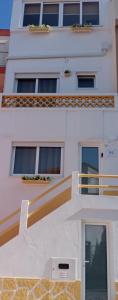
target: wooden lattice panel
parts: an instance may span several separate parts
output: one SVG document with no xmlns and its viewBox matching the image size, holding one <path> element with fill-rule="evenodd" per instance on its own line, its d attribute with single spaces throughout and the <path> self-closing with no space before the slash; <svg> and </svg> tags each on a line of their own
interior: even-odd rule
<svg viewBox="0 0 118 300">
<path fill-rule="evenodd" d="M 87 108 L 94 108 L 98 107 L 99 108 L 104 107 L 109 108 L 114 107 L 114 96 L 81 96 L 77 95 L 77 96 L 52 95 L 48 96 L 44 95 L 45 96 L 35 95 L 31 96 L 27 95 L 6 95 L 8 96 L 3 96 L 2 101 L 2 107 L 34 107 L 45 108 L 58 107 L 56 108 L 62 107 L 66 107 L 66 108 L 70 107 L 75 108 L 75 107 L 82 108 L 82 107 Z"/>
</svg>

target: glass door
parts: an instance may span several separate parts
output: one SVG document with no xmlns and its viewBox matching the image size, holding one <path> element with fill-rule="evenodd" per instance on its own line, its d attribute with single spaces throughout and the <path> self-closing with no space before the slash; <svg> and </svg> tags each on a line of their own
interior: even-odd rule
<svg viewBox="0 0 118 300">
<path fill-rule="evenodd" d="M 82 151 L 81 166 L 81 173 L 86 174 L 98 174 L 99 172 L 99 148 L 97 147 L 82 147 Z M 97 185 L 99 184 L 99 180 L 100 179 L 92 177 L 94 178 L 82 178 L 82 184 L 91 185 Z M 96 195 L 99 194 L 99 189 L 95 188 L 83 188 L 82 190 L 82 194 L 92 194 Z"/>
<path fill-rule="evenodd" d="M 85 290 L 84 292 L 85 296 L 85 300 L 108 300 L 107 272 L 107 239 L 106 226 L 104 225 L 97 225 L 85 224 L 85 243 L 84 247 L 85 253 L 85 259 L 84 263 L 85 269 Z"/>
</svg>

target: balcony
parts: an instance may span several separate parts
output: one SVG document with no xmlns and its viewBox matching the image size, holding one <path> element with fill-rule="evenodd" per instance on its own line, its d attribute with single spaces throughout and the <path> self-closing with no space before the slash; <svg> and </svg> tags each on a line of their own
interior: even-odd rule
<svg viewBox="0 0 118 300">
<path fill-rule="evenodd" d="M 83 213 L 83 217 L 87 218 L 87 215 L 91 216 L 91 218 L 103 218 L 117 220 L 118 210 L 118 184 L 116 184 L 118 181 L 118 175 L 114 175 L 92 174 L 80 174 L 77 172 L 73 172 L 72 179 L 72 199 L 77 201 L 78 205 L 78 211 L 84 212 Z M 84 179 L 88 179 L 88 183 L 84 184 L 83 183 L 83 177 Z M 114 182 L 115 179 L 115 186 L 113 183 L 111 186 L 110 182 Z M 84 192 L 83 194 L 82 192 L 82 188 Z M 96 195 L 95 191 L 97 191 Z"/>
<path fill-rule="evenodd" d="M 112 95 L 81 95 L 73 94 L 75 95 L 61 94 L 57 94 L 53 95 L 49 94 L 31 94 L 33 95 L 25 94 L 14 94 L 12 95 L 3 95 L 2 97 L 1 104 L 2 108 L 19 108 L 23 107 L 52 108 L 103 108 L 114 108 L 115 106 L 115 97 Z"/>
</svg>

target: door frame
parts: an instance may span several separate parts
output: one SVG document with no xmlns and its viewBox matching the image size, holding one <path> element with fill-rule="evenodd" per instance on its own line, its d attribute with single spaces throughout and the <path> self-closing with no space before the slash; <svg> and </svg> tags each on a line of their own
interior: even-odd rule
<svg viewBox="0 0 118 300">
<path fill-rule="evenodd" d="M 79 145 L 79 163 L 80 161 L 79 166 L 79 172 L 82 173 L 82 148 L 85 147 L 94 147 L 98 148 L 98 165 L 99 173 L 97 174 L 103 173 L 103 157 L 101 157 L 101 153 L 105 152 L 103 151 L 104 149 L 104 145 L 101 141 L 101 143 L 96 141 L 86 141 L 84 142 L 80 142 Z M 99 178 L 99 184 L 102 184 L 102 178 Z M 102 192 L 102 189 L 99 189 L 99 196 Z"/>
<path fill-rule="evenodd" d="M 111 290 L 111 284 L 113 280 L 112 279 L 111 268 L 110 264 L 111 266 L 110 256 L 111 258 L 110 244 L 110 227 L 108 222 L 96 221 L 89 221 L 91 220 L 82 222 L 82 300 L 85 300 L 85 267 L 86 265 L 84 261 L 85 261 L 85 225 L 102 225 L 106 226 L 106 235 L 107 257 L 107 280 L 108 296 L 108 300 L 112 299 L 111 296 L 111 294 L 113 294 Z"/>
</svg>

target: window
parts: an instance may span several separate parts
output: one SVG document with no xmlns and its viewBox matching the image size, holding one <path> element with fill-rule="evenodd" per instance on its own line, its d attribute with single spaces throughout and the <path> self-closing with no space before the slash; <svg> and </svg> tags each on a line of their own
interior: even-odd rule
<svg viewBox="0 0 118 300">
<path fill-rule="evenodd" d="M 35 91 L 35 86 L 36 80 L 34 79 L 18 79 L 17 88 L 17 93 L 34 93 Z"/>
<path fill-rule="evenodd" d="M 38 169 L 39 173 L 44 174 L 60 174 L 60 168 L 61 152 L 61 148 L 59 147 L 54 147 L 56 148 L 50 147 L 40 147 L 39 163 L 39 167 Z"/>
<path fill-rule="evenodd" d="M 38 25 L 39 25 L 40 21 L 40 4 L 25 4 L 24 14 L 23 25 L 24 26 L 33 25 L 31 24 Z"/>
<path fill-rule="evenodd" d="M 78 88 L 94 88 L 95 86 L 95 75 L 78 75 Z"/>
<path fill-rule="evenodd" d="M 35 145 L 33 146 L 13 146 L 13 158 L 12 173 L 15 174 L 19 175 L 26 174 L 61 174 L 62 172 L 62 165 L 63 151 L 63 147 L 58 145 L 53 146 L 51 145 L 45 146 L 41 145 Z"/>
<path fill-rule="evenodd" d="M 97 2 L 83 2 L 83 14 L 82 19 L 83 17 L 82 23 L 84 24 L 99 25 L 99 3 Z"/>
<path fill-rule="evenodd" d="M 34 147 L 16 147 L 15 152 L 14 170 L 13 173 L 16 174 L 34 174 L 35 170 L 36 156 L 36 148 Z"/>
<path fill-rule="evenodd" d="M 46 24 L 52 26 L 70 26 L 74 24 L 84 24 L 99 25 L 99 1 L 85 1 L 80 0 L 78 4 L 78 2 L 72 3 L 49 3 L 37 3 L 25 4 L 24 12 L 23 25 L 24 26 L 33 25 L 31 24 L 37 25 Z M 81 5 L 81 10 L 80 7 L 80 3 Z"/>
<path fill-rule="evenodd" d="M 79 24 L 80 22 L 80 4 L 78 3 L 73 3 L 75 4 L 69 3 L 71 4 L 64 4 L 63 22 L 63 26 L 70 26 L 74 24 Z"/>
<path fill-rule="evenodd" d="M 52 78 L 48 79 L 50 78 L 43 78 L 42 80 L 42 78 L 38 80 L 38 92 L 41 93 L 56 93 L 57 85 L 57 79 Z"/>
<path fill-rule="evenodd" d="M 17 79 L 17 93 L 49 93 L 56 93 L 57 91 L 57 78 L 47 78 L 43 77 L 45 78 L 21 78 Z"/>
<path fill-rule="evenodd" d="M 43 14 L 42 23 L 47 25 L 54 26 L 58 26 L 59 12 L 59 4 L 44 4 L 43 7 Z"/>
</svg>

